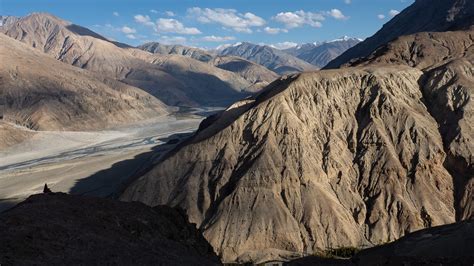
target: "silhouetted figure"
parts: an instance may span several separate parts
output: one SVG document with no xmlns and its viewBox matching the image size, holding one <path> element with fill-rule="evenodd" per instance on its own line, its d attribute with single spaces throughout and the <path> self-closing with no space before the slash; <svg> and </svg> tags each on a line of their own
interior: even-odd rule
<svg viewBox="0 0 474 266">
<path fill-rule="evenodd" d="M 52 193 L 52 192 L 48 187 L 46 183 L 45 183 L 43 191 L 43 193 Z"/>
</svg>

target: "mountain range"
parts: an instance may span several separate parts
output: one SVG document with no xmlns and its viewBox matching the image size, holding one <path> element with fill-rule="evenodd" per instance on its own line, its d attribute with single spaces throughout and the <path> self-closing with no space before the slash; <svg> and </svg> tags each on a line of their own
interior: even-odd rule
<svg viewBox="0 0 474 266">
<path fill-rule="evenodd" d="M 185 57 L 176 57 L 180 60 L 158 60 L 159 55 L 149 53 L 127 45 L 110 41 L 96 33 L 82 27 L 60 19 L 51 15 L 42 13 L 35 13 L 19 19 L 15 22 L 4 25 L 0 29 L 4 34 L 27 44 L 61 61 L 122 82 L 139 88 L 151 94 L 168 105 L 188 106 L 209 105 L 225 106 L 233 101 L 248 95 L 245 90 L 253 85 L 234 73 L 210 66 L 204 67 L 202 62 Z M 207 97 L 211 91 L 213 98 Z"/>
<path fill-rule="evenodd" d="M 253 97 L 235 103 L 224 111 L 204 120 L 196 134 L 169 153 L 147 173 L 129 186 L 121 196 L 122 200 L 143 202 L 151 206 L 164 204 L 185 209 L 191 222 L 196 223 L 224 262 L 262 262 L 335 247 L 372 246 L 395 240 L 410 232 L 430 227 L 474 218 L 474 175 L 472 159 L 473 120 L 471 96 L 474 88 L 473 61 L 473 31 L 465 25 L 474 25 L 474 14 L 471 1 L 430 1 L 418 0 L 386 25 L 375 35 L 346 52 L 372 48 L 363 59 L 347 62 L 344 68 L 284 76 Z M 424 16 L 427 9 L 429 14 L 448 13 L 450 17 Z M 243 47 L 231 48 L 244 56 Z M 398 32 L 393 27 L 397 25 L 405 25 Z M 396 40 L 393 36 L 410 33 Z M 419 31 L 437 29 L 439 33 Z M 346 55 L 332 62 L 345 59 Z"/>
<path fill-rule="evenodd" d="M 309 63 L 302 60 L 280 50 L 266 45 L 258 45 L 246 42 L 241 43 L 237 43 L 222 50 L 218 53 L 223 56 L 237 56 L 251 61 L 264 66 L 280 75 L 288 74 L 297 72 L 317 70 L 317 68 Z"/>
<path fill-rule="evenodd" d="M 472 245 L 474 210 L 473 126 L 474 62 L 474 2 L 469 0 L 417 0 L 366 40 L 347 38 L 323 43 L 305 44 L 284 50 L 243 42 L 213 52 L 185 46 L 150 43 L 135 47 L 112 41 L 88 29 L 45 13 L 35 13 L 21 18 L 0 16 L 0 147 L 7 147 L 31 137 L 38 130 L 96 130 L 159 116 L 174 115 L 178 107 L 227 107 L 201 121 L 198 130 L 178 143 L 174 148 L 146 162 L 116 195 L 119 200 L 90 198 L 49 192 L 46 185 L 42 195 L 36 195 L 0 214 L 0 227 L 5 233 L 0 238 L 0 263 L 15 264 L 47 263 L 98 264 L 176 264 L 265 263 L 269 261 L 287 261 L 296 265 L 334 263 L 343 265 L 418 264 L 473 264 Z M 311 256 L 336 251 L 352 251 L 366 249 L 348 259 Z"/>
</svg>

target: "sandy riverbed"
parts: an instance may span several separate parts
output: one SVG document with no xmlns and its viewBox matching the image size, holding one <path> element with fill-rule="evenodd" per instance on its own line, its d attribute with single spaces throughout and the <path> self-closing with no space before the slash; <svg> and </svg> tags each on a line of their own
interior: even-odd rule
<svg viewBox="0 0 474 266">
<path fill-rule="evenodd" d="M 108 196 L 116 192 L 124 182 L 144 168 L 173 145 L 164 145 L 168 140 L 173 139 L 177 140 L 187 133 L 193 132 L 198 126 L 203 117 L 194 115 L 179 115 L 162 117 L 134 124 L 96 132 L 38 132 L 31 138 L 21 143 L 0 151 L 0 211 L 5 209 L 33 194 L 41 192 L 45 183 L 54 191 L 101 196 Z"/>
</svg>

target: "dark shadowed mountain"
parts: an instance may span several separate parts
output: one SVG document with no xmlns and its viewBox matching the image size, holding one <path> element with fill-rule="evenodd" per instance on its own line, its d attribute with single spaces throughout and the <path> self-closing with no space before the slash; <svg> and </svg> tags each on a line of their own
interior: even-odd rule
<svg viewBox="0 0 474 266">
<path fill-rule="evenodd" d="M 208 243 L 194 225 L 188 223 L 187 218 L 183 211 L 163 206 L 159 206 L 152 208 L 140 203 L 127 203 L 105 199 L 68 195 L 61 193 L 36 194 L 11 209 L 0 214 L 0 261 L 6 265 L 59 265 L 64 264 L 73 265 L 220 265 L 220 261 Z"/>
<path fill-rule="evenodd" d="M 416 0 L 411 6 L 407 8 L 383 26 L 376 34 L 350 49 L 328 64 L 325 68 L 336 68 L 355 59 L 367 56 L 380 46 L 385 44 L 395 39 L 400 36 L 413 34 L 419 32 L 437 32 L 459 30 L 468 28 L 474 24 L 474 1 L 468 0 Z"/>
</svg>

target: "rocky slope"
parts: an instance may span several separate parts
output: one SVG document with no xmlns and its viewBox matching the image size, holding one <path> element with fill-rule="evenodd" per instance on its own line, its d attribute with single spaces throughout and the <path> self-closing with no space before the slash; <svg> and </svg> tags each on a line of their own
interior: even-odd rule
<svg viewBox="0 0 474 266">
<path fill-rule="evenodd" d="M 0 120 L 0 150 L 2 150 L 19 143 L 31 137 L 35 134 L 35 131 L 29 130 L 25 128 L 20 127 L 14 124 L 3 121 Z"/>
<path fill-rule="evenodd" d="M 474 68 L 474 26 L 470 29 L 465 31 L 442 32 L 436 33 L 420 33 L 401 37 L 381 47 L 369 56 L 353 62 L 351 66 L 369 65 L 400 64 L 412 66 L 423 70 L 424 74 L 419 82 L 422 86 L 422 92 L 426 100 L 426 104 L 431 114 L 438 122 L 443 139 L 443 143 L 448 156 L 445 166 L 455 178 L 455 190 L 458 214 L 457 219 L 465 219 L 474 216 L 474 164 L 472 156 L 474 152 L 474 131 L 472 127 L 474 120 L 474 106 L 471 99 L 474 94 L 474 80 L 473 76 Z"/>
<path fill-rule="evenodd" d="M 229 104 L 229 97 L 233 101 L 243 98 L 246 94 L 239 94 L 249 86 L 248 82 L 239 83 L 240 78 L 237 74 L 230 80 L 220 80 L 214 75 L 214 71 L 220 71 L 216 67 L 204 75 L 188 75 L 187 68 L 181 69 L 182 64 L 176 66 L 174 72 L 170 73 L 161 66 L 150 63 L 157 55 L 119 43 L 111 42 L 98 34 L 87 29 L 45 13 L 34 13 L 8 25 L 0 27 L 0 31 L 11 37 L 21 41 L 46 53 L 63 62 L 86 69 L 101 75 L 114 78 L 125 83 L 138 87 L 148 92 L 169 105 L 193 106 L 207 104 L 201 101 L 216 96 L 213 100 L 217 105 L 222 106 Z M 194 60 L 190 61 L 185 57 L 181 57 L 192 68 L 198 68 L 201 62 Z M 205 88 L 198 86 L 196 81 L 216 86 Z M 210 83 L 209 80 L 218 80 L 219 82 Z M 218 95 L 225 95 L 224 99 L 219 98 Z M 216 94 L 208 94 L 209 90 Z M 180 75 L 175 75 L 178 70 Z M 226 92 L 232 94 L 227 96 Z"/>
<path fill-rule="evenodd" d="M 192 221 L 202 228 L 206 237 L 225 261 L 260 261 L 286 255 L 290 252 L 309 252 L 329 247 L 370 245 L 394 240 L 409 232 L 430 226 L 453 222 L 455 218 L 452 177 L 444 167 L 446 156 L 436 120 L 427 111 L 418 82 L 423 73 L 419 70 L 407 67 L 367 67 L 303 74 L 278 81 L 256 98 L 233 106 L 213 121 L 204 122 L 197 135 L 128 188 L 121 198 L 125 200 L 138 200 L 150 205 L 165 204 L 184 208 Z"/>
<path fill-rule="evenodd" d="M 48 265 L 72 264 L 77 265 L 209 265 L 219 265 L 220 263 L 212 248 L 193 225 L 188 223 L 186 216 L 182 211 L 163 206 L 159 206 L 152 208 L 139 203 L 126 203 L 97 198 L 92 198 L 55 193 L 34 195 L 13 208 L 0 214 L 0 262 L 5 265 L 29 265 L 33 264 Z"/>
<path fill-rule="evenodd" d="M 421 33 L 402 37 L 381 47 L 371 55 L 341 69 L 285 77 L 269 86 L 259 96 L 239 102 L 222 113 L 204 121 L 196 135 L 167 156 L 148 173 L 129 187 L 121 197 L 125 200 L 138 200 L 151 205 L 164 204 L 184 207 L 192 221 L 202 228 L 206 237 L 225 261 L 259 261 L 335 247 L 373 245 L 395 240 L 412 231 L 473 217 L 474 194 L 472 130 L 473 118 L 472 98 L 474 85 L 473 31 L 467 30 L 439 33 Z"/>
<path fill-rule="evenodd" d="M 261 65 L 281 75 L 286 74 L 305 71 L 309 71 L 317 69 L 316 67 L 302 60 L 282 51 L 265 45 L 258 45 L 245 42 L 243 43 L 239 43 L 226 48 L 218 53 L 223 56 L 235 56 L 240 57 Z"/>
<path fill-rule="evenodd" d="M 325 68 L 336 68 L 355 59 L 367 56 L 379 47 L 401 36 L 413 34 L 419 32 L 438 32 L 459 30 L 463 30 L 468 28 L 474 24 L 474 1 L 466 0 L 416 0 L 411 6 L 407 8 L 383 26 L 376 34 L 360 43 L 347 51 L 337 58 L 329 63 Z"/>
<path fill-rule="evenodd" d="M 352 38 L 345 36 L 342 38 L 326 42 L 318 43 L 310 43 L 299 45 L 295 47 L 283 50 L 283 51 L 299 58 L 320 68 L 324 67 L 331 61 L 352 47 L 362 41 L 356 38 Z"/>
<path fill-rule="evenodd" d="M 168 114 L 168 107 L 151 95 L 137 88 L 129 86 L 112 79 L 101 77 L 89 72 L 60 62 L 22 43 L 0 33 L 0 56 L 2 60 L 0 67 L 0 112 L 1 120 L 36 130 L 72 130 L 101 129 L 110 126 Z M 2 130 L 0 138 L 4 139 L 11 138 L 8 133 L 12 130 Z"/>
</svg>

